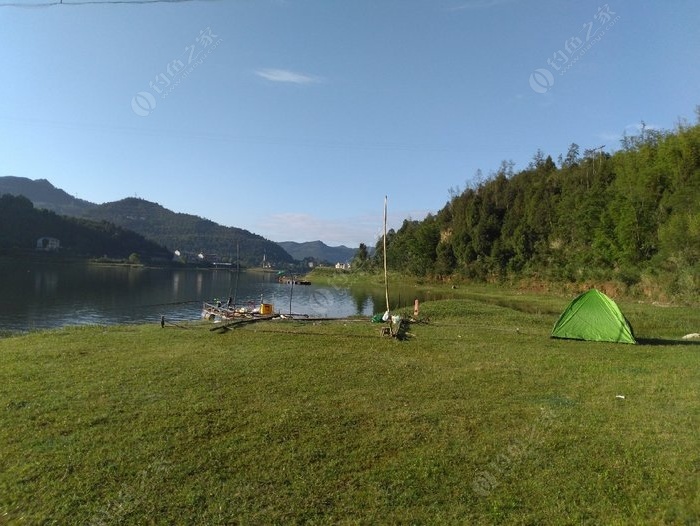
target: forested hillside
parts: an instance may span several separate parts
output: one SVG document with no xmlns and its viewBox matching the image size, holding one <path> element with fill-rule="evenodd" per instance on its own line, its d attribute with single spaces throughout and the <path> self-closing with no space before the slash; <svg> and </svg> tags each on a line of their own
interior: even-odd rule
<svg viewBox="0 0 700 526">
<path fill-rule="evenodd" d="M 30 199 L 37 208 L 50 210 L 59 214 L 108 222 L 134 231 L 156 243 L 186 253 L 195 258 L 197 254 L 202 253 L 226 261 L 235 259 L 238 251 L 241 264 L 248 266 L 260 266 L 264 257 L 268 263 L 285 266 L 293 262 L 292 257 L 276 243 L 243 229 L 222 226 L 206 219 L 188 214 L 173 212 L 156 203 L 142 199 L 130 198 L 98 205 L 73 197 L 44 179 L 35 180 L 19 177 L 6 176 L 0 178 L 0 194 L 22 195 Z"/>
<path fill-rule="evenodd" d="M 642 295 L 700 298 L 700 126 L 683 125 L 671 132 L 642 129 L 641 135 L 623 138 L 621 149 L 612 155 L 601 151 L 580 151 L 575 143 L 556 165 L 550 157 L 538 152 L 527 169 L 514 173 L 512 163 L 505 162 L 486 180 L 461 192 L 452 190 L 450 200 L 443 209 L 421 221 L 405 221 L 399 230 L 388 234 L 387 258 L 390 267 L 417 275 L 429 275 L 443 278 L 457 276 L 480 280 L 519 279 L 594 283 L 612 281 Z M 382 248 L 378 244 L 377 258 L 382 258 Z"/>
<path fill-rule="evenodd" d="M 34 251 L 38 238 L 51 237 L 60 240 L 60 254 L 84 257 L 104 257 L 126 259 L 133 255 L 137 255 L 137 260 L 145 262 L 153 260 L 170 261 L 173 255 L 165 248 L 135 233 L 106 222 L 99 222 L 62 216 L 44 209 L 36 209 L 28 197 L 7 195 L 0 196 L 0 253 L 23 253 Z"/>
<path fill-rule="evenodd" d="M 0 194 L 22 195 L 31 200 L 36 208 L 51 210 L 60 215 L 79 217 L 84 215 L 85 211 L 98 205 L 75 197 L 62 190 L 55 187 L 46 179 L 32 180 L 24 177 L 2 176 L 0 180 Z"/>
<path fill-rule="evenodd" d="M 87 211 L 86 217 L 98 220 L 105 220 L 134 231 L 149 239 L 156 240 L 173 251 L 177 250 L 196 254 L 202 252 L 224 261 L 235 261 L 238 249 L 241 265 L 260 267 L 264 257 L 269 264 L 285 266 L 293 262 L 292 257 L 277 244 L 249 231 L 233 227 L 226 227 L 194 215 L 173 212 L 156 203 L 136 198 L 128 198 L 115 202 L 105 203 Z"/>
</svg>

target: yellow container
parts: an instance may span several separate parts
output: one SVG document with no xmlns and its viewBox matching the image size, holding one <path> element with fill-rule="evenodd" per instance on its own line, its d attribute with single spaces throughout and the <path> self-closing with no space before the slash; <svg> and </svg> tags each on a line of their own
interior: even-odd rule
<svg viewBox="0 0 700 526">
<path fill-rule="evenodd" d="M 263 315 L 269 315 L 273 314 L 273 304 L 262 303 L 260 306 L 260 314 Z"/>
</svg>

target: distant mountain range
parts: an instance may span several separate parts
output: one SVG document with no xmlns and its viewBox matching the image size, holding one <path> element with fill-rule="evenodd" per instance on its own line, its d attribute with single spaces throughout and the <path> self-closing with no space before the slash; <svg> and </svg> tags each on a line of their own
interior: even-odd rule
<svg viewBox="0 0 700 526">
<path fill-rule="evenodd" d="M 283 266 L 309 258 L 322 262 L 332 263 L 349 261 L 354 257 L 356 250 L 345 246 L 331 247 L 320 241 L 303 243 L 289 242 L 276 243 L 243 229 L 222 226 L 210 220 L 193 215 L 173 212 L 156 203 L 136 198 L 128 198 L 113 202 L 98 204 L 76 198 L 63 190 L 55 187 L 46 179 L 34 180 L 22 177 L 6 176 L 0 178 L 0 194 L 23 195 L 37 207 L 68 216 L 108 222 L 133 231 L 152 241 L 168 248 L 172 251 L 178 250 L 184 255 L 195 257 L 199 254 L 225 261 L 235 261 L 238 249 L 241 264 L 245 266 L 260 266 L 263 260 L 277 266 Z"/>
<path fill-rule="evenodd" d="M 47 179 L 34 180 L 16 177 L 0 177 L 0 194 L 24 195 L 37 207 L 65 215 L 99 221 L 105 221 L 137 233 L 173 251 L 177 250 L 184 256 L 195 258 L 202 253 L 208 260 L 235 261 L 238 247 L 241 264 L 245 266 L 260 266 L 264 260 L 272 265 L 285 266 L 293 263 L 293 258 L 279 245 L 260 236 L 239 228 L 221 226 L 214 222 L 197 216 L 173 212 L 156 203 L 136 198 L 129 198 L 99 205 L 78 199 L 55 187 Z"/>
<path fill-rule="evenodd" d="M 22 195 L 28 198 L 38 208 L 50 210 L 58 214 L 76 217 L 83 217 L 86 211 L 98 205 L 74 197 L 62 190 L 55 187 L 46 179 L 33 180 L 21 177 L 6 176 L 0 178 L 0 194 Z"/>
<path fill-rule="evenodd" d="M 286 241 L 277 243 L 295 259 L 300 261 L 306 258 L 312 258 L 318 262 L 324 262 L 332 264 L 350 262 L 356 254 L 357 249 L 350 248 L 343 245 L 335 247 L 331 247 L 320 241 L 316 241 L 300 243 L 289 241 Z"/>
</svg>

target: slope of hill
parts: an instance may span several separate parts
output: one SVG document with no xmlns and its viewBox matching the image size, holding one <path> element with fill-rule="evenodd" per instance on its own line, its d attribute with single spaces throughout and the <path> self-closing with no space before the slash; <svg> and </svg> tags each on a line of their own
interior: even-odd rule
<svg viewBox="0 0 700 526">
<path fill-rule="evenodd" d="M 260 266 L 264 259 L 273 265 L 286 265 L 293 262 L 293 258 L 279 245 L 249 231 L 233 227 L 226 227 L 209 220 L 193 215 L 172 212 L 158 204 L 137 198 L 127 198 L 120 201 L 102 204 L 87 211 L 85 216 L 91 219 L 108 221 L 120 226 L 134 231 L 149 239 L 155 240 L 173 250 L 178 250 L 183 253 L 204 254 L 226 261 L 235 261 L 238 246 L 240 257 L 240 263 L 245 266 Z"/>
<path fill-rule="evenodd" d="M 191 215 L 173 212 L 158 204 L 141 199 L 131 198 L 99 205 L 78 199 L 55 187 L 47 179 L 33 180 L 26 178 L 8 176 L 0 178 L 0 194 L 23 195 L 33 202 L 35 207 L 70 216 L 109 222 L 138 233 L 158 244 L 183 253 L 213 255 L 222 260 L 235 260 L 238 245 L 241 265 L 259 267 L 264 260 L 274 265 L 289 265 L 294 259 L 277 244 L 251 232 L 233 227 L 225 227 L 206 219 Z"/>
<path fill-rule="evenodd" d="M 0 178 L 0 195 L 9 194 L 16 196 L 22 195 L 32 201 L 35 207 L 52 211 L 58 214 L 79 217 L 83 216 L 86 211 L 98 205 L 81 199 L 75 198 L 63 190 L 56 188 L 46 179 L 34 180 L 22 177 L 6 176 Z"/>
<path fill-rule="evenodd" d="M 170 251 L 134 232 L 116 226 L 112 224 L 62 216 L 50 211 L 36 209 L 27 197 L 7 195 L 0 196 L 0 251 L 7 252 L 19 251 L 23 253 L 35 250 L 38 239 L 50 237 L 60 240 L 60 253 L 83 257 L 99 257 L 106 256 L 111 258 L 126 259 L 132 254 L 137 253 L 140 260 L 145 262 L 154 260 L 171 261 L 172 255 Z"/>
<path fill-rule="evenodd" d="M 421 221 L 405 221 L 401 228 L 388 237 L 387 257 L 390 267 L 418 275 L 455 276 L 488 280 L 518 277 L 581 284 L 581 288 L 610 280 L 620 287 L 648 297 L 680 297 L 696 302 L 700 294 L 700 124 L 695 126 L 680 125 L 674 132 L 643 130 L 639 136 L 624 138 L 622 149 L 612 154 L 588 150 L 581 156 L 577 145 L 572 143 L 565 158 L 556 163 L 539 151 L 528 168 L 516 173 L 507 161 L 487 180 L 453 197 L 443 209 Z"/>
<path fill-rule="evenodd" d="M 331 247 L 320 241 L 316 241 L 300 243 L 289 241 L 286 241 L 277 243 L 295 259 L 300 261 L 306 258 L 312 258 L 317 261 L 331 263 L 343 263 L 351 261 L 357 252 L 357 248 L 350 248 L 343 245 L 335 247 Z"/>
</svg>

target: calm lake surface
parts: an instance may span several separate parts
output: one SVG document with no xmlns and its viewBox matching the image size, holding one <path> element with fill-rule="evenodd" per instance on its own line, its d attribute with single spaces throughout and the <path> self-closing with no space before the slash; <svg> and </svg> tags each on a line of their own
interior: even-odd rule
<svg viewBox="0 0 700 526">
<path fill-rule="evenodd" d="M 77 263 L 63 264 L 7 259 L 0 259 L 0 331 L 25 331 L 71 325 L 130 323 L 159 323 L 162 315 L 170 322 L 200 320 L 203 301 L 221 300 L 224 304 L 230 295 L 236 295 L 236 305 L 258 305 L 262 301 L 274 304 L 274 312 L 289 313 L 291 296 L 291 312 L 316 317 L 341 317 L 353 315 L 370 315 L 384 310 L 383 290 L 351 290 L 343 280 L 332 286 L 279 284 L 275 273 L 237 272 L 226 269 L 201 270 L 191 269 L 152 269 Z M 396 291 L 396 299 L 392 299 L 392 306 L 398 305 L 402 293 L 405 306 L 413 303 L 412 291 Z"/>
</svg>

